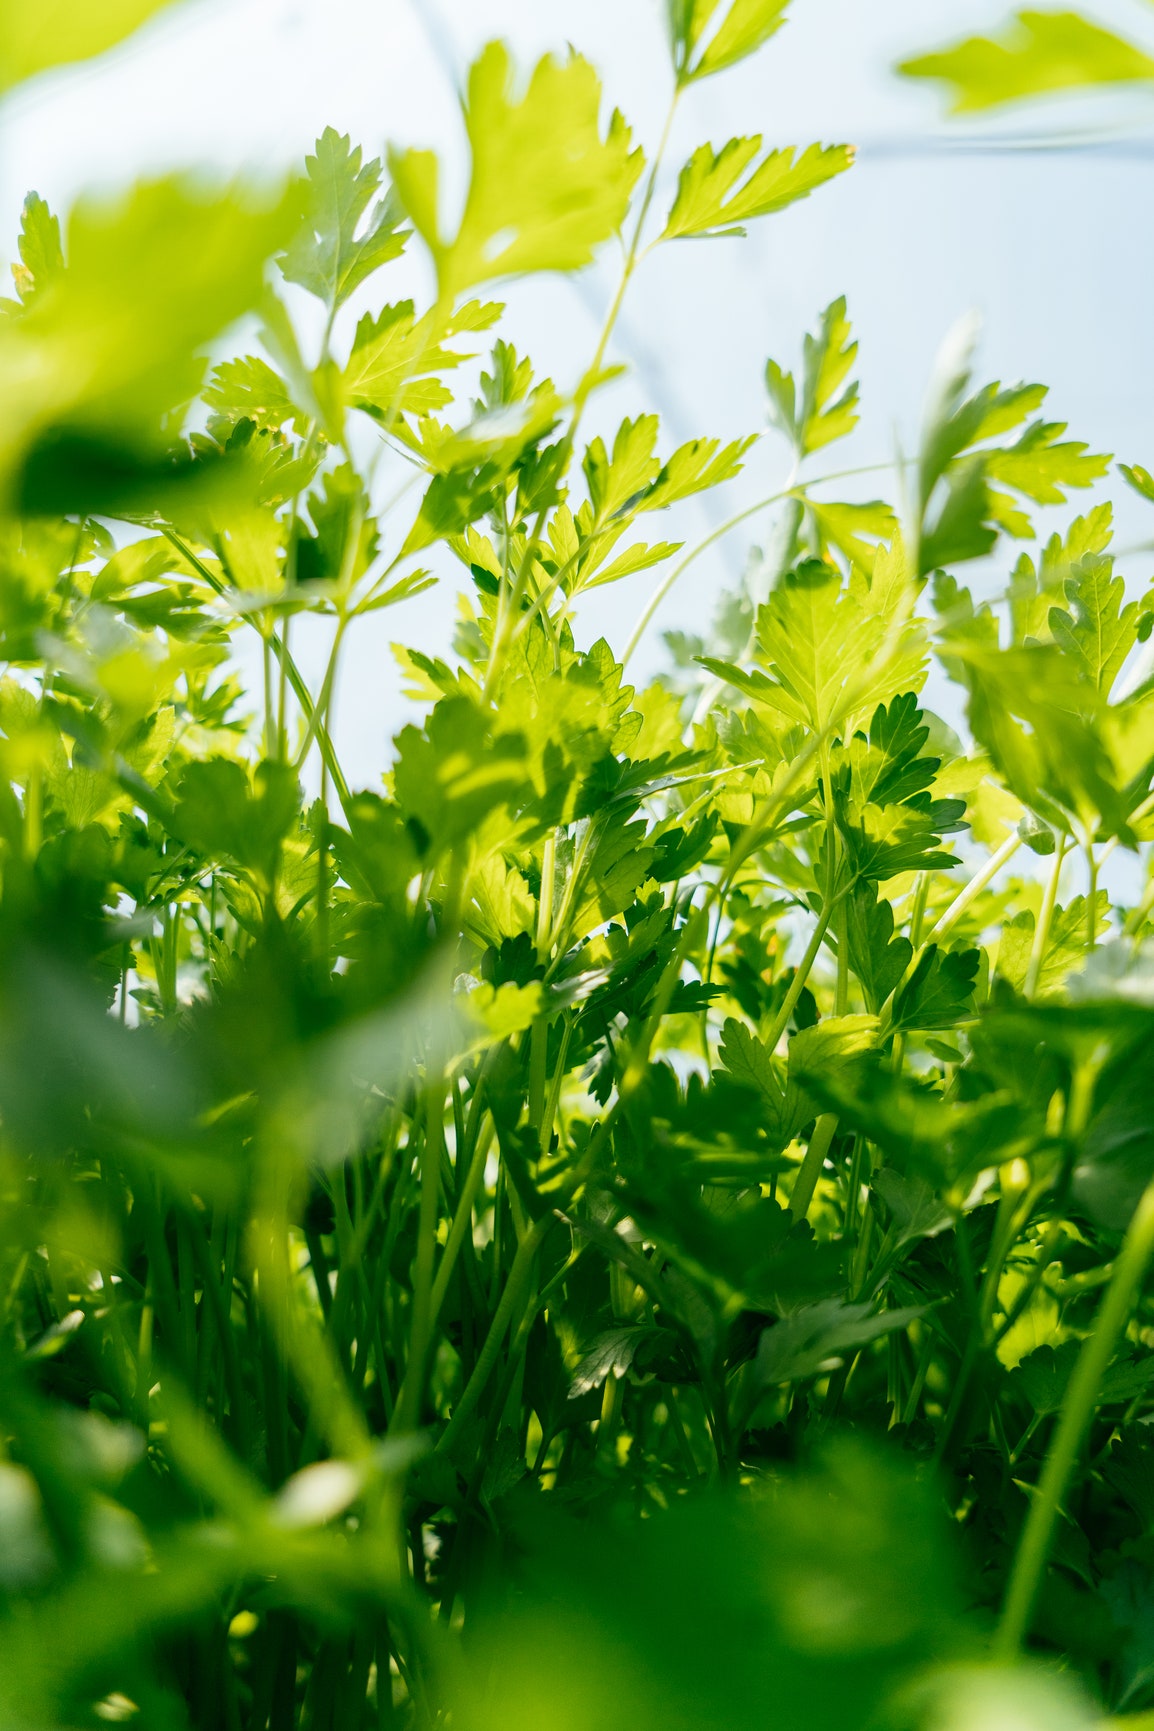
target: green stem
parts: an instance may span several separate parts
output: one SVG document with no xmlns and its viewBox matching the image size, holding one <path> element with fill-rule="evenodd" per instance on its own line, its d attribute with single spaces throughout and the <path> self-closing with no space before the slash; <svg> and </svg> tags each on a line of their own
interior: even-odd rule
<svg viewBox="0 0 1154 1731">
<path fill-rule="evenodd" d="M 435 1327 L 448 1287 L 451 1276 L 467 1234 L 471 1230 L 473 1210 L 484 1174 L 487 1154 L 492 1139 L 490 1126 L 489 1133 L 480 1135 L 476 1140 L 469 1166 L 460 1194 L 450 1233 L 439 1263 L 430 1301 L 430 1326 Z"/>
<path fill-rule="evenodd" d="M 409 1357 L 396 1411 L 396 1428 L 399 1433 L 415 1428 L 419 1419 L 425 1372 L 432 1332 L 432 1305 L 437 1221 L 440 1196 L 440 1167 L 444 1133 L 445 1086 L 443 1074 L 438 1070 L 427 1079 L 425 1106 L 425 1133 L 420 1155 L 421 1187 Z"/>
<path fill-rule="evenodd" d="M 901 1415 L 901 1423 L 908 1426 L 917 1416 L 933 1354 L 934 1340 L 931 1332 L 927 1327 L 920 1352 L 914 1381 Z"/>
<path fill-rule="evenodd" d="M 534 1019 L 530 1033 L 530 1052 L 528 1114 L 529 1124 L 539 1130 L 544 1116 L 548 1087 L 547 1054 L 550 1017 L 547 1011 Z M 550 956 L 555 878 L 556 835 L 551 831 L 544 841 L 536 939 L 538 961 L 547 968 Z"/>
<path fill-rule="evenodd" d="M 1046 1415 L 1041 1412 L 1036 1412 L 1029 1421 L 1010 1457 L 1010 1465 L 1014 1466 L 1021 1457 L 1038 1427 Z"/>
<path fill-rule="evenodd" d="M 503 1292 L 472 1374 L 437 1445 L 437 1453 L 449 1452 L 484 1391 L 495 1367 L 506 1332 L 527 1296 L 537 1254 L 549 1231 L 557 1223 L 554 1214 L 545 1214 L 533 1223 L 519 1245 Z"/>
<path fill-rule="evenodd" d="M 816 1185 L 838 1125 L 838 1114 L 826 1113 L 818 1118 L 805 1156 L 799 1169 L 790 1198 L 789 1209 L 795 1221 L 803 1220 L 808 1213 Z"/>
<path fill-rule="evenodd" d="M 772 1053 L 776 1048 L 783 1034 L 818 955 L 827 931 L 835 903 L 828 899 L 815 927 L 806 951 L 796 970 L 776 1018 L 764 1040 L 765 1047 Z"/>
<path fill-rule="evenodd" d="M 800 488 L 791 481 L 788 485 L 742 509 L 725 520 L 698 542 L 672 570 L 658 583 L 637 620 L 621 659 L 622 667 L 626 665 L 637 648 L 652 618 L 680 577 L 704 552 L 735 528 L 762 511 L 791 498 L 803 497 L 808 489 L 827 482 L 890 470 L 894 465 L 889 462 L 862 466 L 814 478 Z"/>
<path fill-rule="evenodd" d="M 285 673 L 307 723 L 312 722 L 315 708 L 307 683 L 288 650 L 287 642 L 274 633 L 268 638 L 269 646 Z M 319 721 L 315 724 L 317 745 L 343 809 L 347 812 L 350 801 L 350 791 L 326 728 Z M 231 598 L 231 591 L 171 528 L 163 526 L 162 533 L 218 595 L 227 600 Z M 255 621 L 250 619 L 254 629 L 261 630 Z"/>
<path fill-rule="evenodd" d="M 1088 838 L 1086 845 L 1087 871 L 1088 875 L 1086 922 L 1086 947 L 1089 954 L 1095 950 L 1097 939 L 1097 890 L 1099 863 L 1095 856 L 1092 839 Z"/>
<path fill-rule="evenodd" d="M 630 282 L 638 261 L 641 237 L 656 188 L 657 180 L 668 143 L 681 91 L 677 86 L 671 98 L 658 146 L 650 166 L 644 191 L 617 290 L 603 325 L 594 357 L 575 394 L 572 419 L 567 444 L 572 449 L 585 405 L 602 369 L 605 355 Z"/>
<path fill-rule="evenodd" d="M 347 616 L 342 614 L 337 623 L 319 695 L 308 716 L 305 736 L 298 751 L 294 767 L 299 773 L 315 740 L 319 741 L 319 734 L 322 727 L 327 737 L 331 735 L 330 714 L 340 652 L 348 622 Z M 266 650 L 271 649 L 274 639 L 266 639 Z"/>
<path fill-rule="evenodd" d="M 996 1348 L 1028 1308 L 1048 1268 L 1052 1263 L 1057 1253 L 1063 1233 L 1063 1220 L 1059 1217 L 1051 1221 L 1040 1247 L 1038 1256 L 1023 1287 L 994 1334 L 992 1344 Z"/>
<path fill-rule="evenodd" d="M 638 259 L 641 234 L 654 192 L 680 92 L 674 91 L 660 142 L 651 166 L 616 292 L 605 319 L 592 360 L 581 379 L 574 394 L 569 426 L 564 436 L 557 466 L 558 476 L 567 472 L 587 401 L 601 374 L 605 355 Z M 493 693 L 509 639 L 518 629 L 518 620 L 530 573 L 545 526 L 547 507 L 543 507 L 527 540 L 515 581 L 510 592 L 507 577 L 503 579 L 496 623 L 482 693 L 482 702 L 487 703 Z"/>
<path fill-rule="evenodd" d="M 987 886 L 1013 855 L 1021 844 L 1021 838 L 1016 831 L 1009 836 L 975 876 L 967 883 L 942 914 L 924 940 L 915 950 L 903 974 L 884 1005 L 880 1017 L 879 1038 L 884 1037 L 892 1020 L 893 1007 L 900 993 L 912 977 L 929 946 L 940 941 L 950 932 L 977 897 Z"/>
<path fill-rule="evenodd" d="M 1067 1488 L 1091 1420 L 1100 1386 L 1141 1285 L 1154 1245 L 1154 1182 L 1144 1192 L 1133 1215 L 1093 1332 L 1084 1343 L 1062 1405 L 1061 1413 L 1016 1554 L 996 1643 L 997 1654 L 1011 1661 L 1022 1647 Z"/>
<path fill-rule="evenodd" d="M 1029 1000 L 1035 996 L 1045 958 L 1067 842 L 1065 835 L 1059 835 L 1056 844 L 1054 861 L 1045 889 L 1036 927 L 1026 979 L 1024 985 L 1024 996 Z"/>
<path fill-rule="evenodd" d="M 935 923 L 921 947 L 922 952 L 930 943 L 938 942 L 947 935 L 977 897 L 987 886 L 1014 854 L 1021 845 L 1021 838 L 1016 831 L 1007 838 L 970 882 L 962 889 Z"/>
</svg>

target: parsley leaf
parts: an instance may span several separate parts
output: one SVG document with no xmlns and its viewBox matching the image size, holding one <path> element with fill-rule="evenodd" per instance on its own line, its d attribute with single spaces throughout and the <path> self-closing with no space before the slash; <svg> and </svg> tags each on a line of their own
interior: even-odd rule
<svg viewBox="0 0 1154 1731">
<path fill-rule="evenodd" d="M 619 229 L 644 162 L 640 151 L 631 149 L 629 130 L 616 112 L 603 138 L 599 126 L 600 84 L 591 65 L 575 53 L 563 63 L 548 55 L 536 65 L 522 99 L 513 98 L 511 61 L 503 43 L 490 43 L 470 68 L 464 118 L 472 156 L 470 184 L 457 234 L 451 242 L 442 239 L 438 206 L 438 163 L 431 151 L 389 151 L 389 164 L 398 193 L 434 258 L 441 300 L 450 303 L 468 286 L 498 277 L 537 271 L 577 269 L 591 261 L 596 248 Z"/>
</svg>

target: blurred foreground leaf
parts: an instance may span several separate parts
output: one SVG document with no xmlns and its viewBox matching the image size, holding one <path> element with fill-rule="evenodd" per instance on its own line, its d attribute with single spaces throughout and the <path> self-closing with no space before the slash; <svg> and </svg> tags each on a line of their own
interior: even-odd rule
<svg viewBox="0 0 1154 1731">
<path fill-rule="evenodd" d="M 1074 11 L 1020 11 L 1000 39 L 970 38 L 953 47 L 905 60 L 897 69 L 907 77 L 938 80 L 949 87 L 952 113 L 969 113 L 1052 92 L 1103 85 L 1150 81 L 1154 76 L 1154 59 L 1138 46 Z"/>
<path fill-rule="evenodd" d="M 53 66 L 89 59 L 110 48 L 167 5 L 172 0 L 37 0 L 37 4 L 5 4 L 0 11 L 0 91 Z"/>
</svg>

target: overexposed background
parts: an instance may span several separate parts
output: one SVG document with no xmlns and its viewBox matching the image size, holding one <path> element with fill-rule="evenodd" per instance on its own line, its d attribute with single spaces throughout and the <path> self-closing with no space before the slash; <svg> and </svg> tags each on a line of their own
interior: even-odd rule
<svg viewBox="0 0 1154 1731">
<path fill-rule="evenodd" d="M 665 446 L 700 433 L 731 437 L 766 427 L 762 372 L 767 354 L 794 366 L 803 334 L 829 299 L 844 291 L 861 343 L 863 426 L 829 456 L 828 468 L 883 461 L 914 444 L 927 378 L 943 335 L 970 308 L 982 315 L 981 377 L 1041 379 L 1053 387 L 1047 411 L 1093 447 L 1154 468 L 1154 431 L 1148 416 L 1152 354 L 1148 196 L 1154 164 L 1154 99 L 1119 95 L 1057 99 L 981 123 L 944 123 L 938 94 L 895 78 L 894 60 L 1003 20 L 1004 0 L 795 0 L 793 21 L 745 66 L 695 87 L 682 104 L 669 156 L 668 184 L 694 145 L 756 130 L 773 144 L 851 141 L 860 146 L 857 169 L 800 206 L 752 227 L 747 240 L 673 245 L 648 260 L 627 305 L 614 350 L 631 374 L 600 398 L 589 429 L 646 406 L 662 413 Z M 572 41 L 600 67 L 608 94 L 652 147 L 670 92 L 660 0 L 189 0 L 96 64 L 42 76 L 0 105 L 0 234 L 13 237 L 24 191 L 33 186 L 62 212 L 79 191 L 190 163 L 268 174 L 298 162 L 327 123 L 379 154 L 387 140 L 435 145 L 460 177 L 463 151 L 457 94 L 470 59 L 486 38 L 505 36 L 522 62 Z M 388 642 L 443 648 L 452 621 L 452 594 L 443 585 L 390 614 L 374 616 L 351 647 L 339 718 L 340 745 L 353 781 L 372 782 L 388 758 L 388 738 L 406 712 Z M 512 288 L 505 332 L 565 386 L 588 359 L 613 285 L 612 258 L 574 282 L 543 278 Z M 718 588 L 737 573 L 764 523 L 721 542 L 685 579 L 657 618 L 630 672 L 642 676 L 661 660 L 663 628 L 704 629 Z M 742 503 L 774 490 L 788 469 L 784 445 L 772 433 L 752 451 L 747 472 L 730 491 L 687 507 L 667 533 L 693 540 Z M 581 628 L 622 646 L 654 579 L 646 572 L 588 598 Z M 1097 15 L 1154 44 L 1154 20 L 1142 0 L 1110 0 Z M 1154 532 L 1143 505 L 1117 481 L 1121 544 L 1135 547 Z M 1137 550 L 1125 568 L 1144 582 L 1154 561 Z M 858 497 L 893 488 L 884 477 L 862 483 Z M 372 301 L 396 296 L 377 285 Z"/>
</svg>

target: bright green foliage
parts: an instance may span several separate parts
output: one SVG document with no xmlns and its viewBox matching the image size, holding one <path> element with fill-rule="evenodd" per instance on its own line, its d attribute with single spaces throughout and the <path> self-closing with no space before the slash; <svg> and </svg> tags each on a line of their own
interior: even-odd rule
<svg viewBox="0 0 1154 1731">
<path fill-rule="evenodd" d="M 1154 60 L 1137 45 L 1076 12 L 1022 10 L 999 41 L 975 36 L 945 50 L 905 60 L 898 69 L 907 76 L 939 80 L 950 88 L 952 113 L 974 112 L 1045 93 L 1102 85 L 1150 81 L 1154 76 Z"/>
<path fill-rule="evenodd" d="M 564 63 L 547 56 L 537 66 L 520 101 L 512 93 L 513 71 L 506 48 L 496 42 L 487 47 L 469 74 L 464 115 L 473 164 L 468 194 L 455 240 L 441 239 L 436 161 L 430 152 L 413 150 L 390 155 L 389 166 L 400 198 L 434 258 L 442 301 L 450 302 L 466 286 L 531 270 L 574 270 L 591 261 L 594 248 L 619 230 L 644 161 L 639 151 L 631 149 L 628 130 L 619 114 L 613 116 L 603 137 L 599 127 L 600 90 L 594 69 L 575 53 Z"/>
<path fill-rule="evenodd" d="M 12 266 L 12 272 L 20 302 L 26 307 L 46 291 L 63 273 L 64 264 L 59 223 L 46 204 L 36 193 L 29 193 L 24 204 L 19 241 L 19 263 Z"/>
<path fill-rule="evenodd" d="M 381 164 L 375 159 L 363 164 L 360 150 L 329 127 L 318 141 L 315 155 L 307 158 L 307 205 L 301 227 L 280 264 L 286 280 L 302 285 L 334 311 L 377 269 L 401 252 L 405 237 L 399 230 L 399 210 L 394 200 L 386 195 L 369 208 L 381 185 Z"/>
<path fill-rule="evenodd" d="M 918 469 L 922 526 L 919 544 L 921 572 L 991 551 L 1000 532 L 1027 538 L 1033 535 L 1032 519 L 1014 492 L 1042 505 L 1062 504 L 1069 489 L 1089 486 L 1107 472 L 1109 457 L 1088 454 L 1084 442 L 1061 440 L 1066 424 L 1025 420 L 1045 400 L 1046 388 L 1038 385 L 990 386 L 971 392 L 970 334 L 962 327 L 944 353 L 927 414 Z M 1022 428 L 1014 443 L 1003 443 L 1006 434 Z"/>
<path fill-rule="evenodd" d="M 851 340 L 845 297 L 838 298 L 825 311 L 818 334 L 805 337 L 803 382 L 800 402 L 793 376 L 785 372 L 771 359 L 766 366 L 766 384 L 775 423 L 787 434 L 801 458 L 852 432 L 859 418 L 857 411 L 858 389 L 856 381 L 846 381 L 857 355 L 857 342 Z"/>
<path fill-rule="evenodd" d="M 260 298 L 265 261 L 291 220 L 291 204 L 284 200 L 264 209 L 239 192 L 215 196 L 174 178 L 140 185 L 117 203 L 83 203 L 70 216 L 61 270 L 51 222 L 32 199 L 25 209 L 22 268 L 33 279 L 22 310 L 0 320 L 0 372 L 7 406 L 0 444 L 0 485 L 11 492 L 38 440 L 103 441 L 132 461 L 153 456 L 165 435 L 165 417 L 182 410 L 198 389 L 205 369 L 201 353 L 210 340 Z"/>
<path fill-rule="evenodd" d="M 1112 561 L 1107 557 L 1084 556 L 1064 586 L 1066 607 L 1054 606 L 1050 611 L 1048 622 L 1053 637 L 1103 696 L 1108 695 L 1139 634 L 1148 635 L 1152 615 L 1149 597 L 1144 605 L 1137 600 L 1124 604 L 1125 581 L 1112 573 Z"/>
<path fill-rule="evenodd" d="M 165 1731 L 522 1730 L 1089 1731 L 1152 1707 L 1154 1375 L 1151 892 L 1154 714 L 1146 651 L 1154 609 L 1113 567 L 1111 507 L 1099 499 L 1023 555 L 1018 544 L 1108 464 L 1038 415 L 1041 386 L 976 384 L 968 335 L 947 344 L 914 455 L 847 498 L 826 452 L 858 424 L 857 348 L 844 298 L 823 312 L 795 370 L 765 369 L 783 476 L 774 491 L 686 550 L 658 514 L 740 475 L 754 438 L 670 440 L 648 412 L 593 434 L 585 409 L 606 374 L 616 310 L 647 247 L 772 213 L 849 164 L 843 149 L 770 152 L 738 139 L 692 157 L 669 217 L 586 61 L 545 59 L 522 87 L 495 45 L 468 79 L 471 178 L 456 238 L 442 238 L 435 157 L 409 151 L 382 168 L 330 130 L 282 202 L 164 180 L 58 221 L 31 196 L 0 330 L 4 417 L 0 547 L 0 1728 L 54 1731 L 126 1721 Z M 642 626 L 701 551 L 764 509 L 772 532 L 707 632 L 668 636 L 672 665 L 643 691 L 577 598 L 651 572 Z M 400 680 L 413 707 L 363 788 L 343 765 L 348 642 L 363 614 L 399 606 L 449 568 L 460 575 L 452 646 L 398 645 L 374 677 Z M 623 236 L 621 296 L 577 379 L 542 379 L 478 286 L 499 275 L 580 267 Z M 784 19 L 773 0 L 671 6 L 677 92 L 753 52 Z M 392 280 L 404 208 L 437 266 L 431 305 L 404 299 Z M 927 707 L 934 658 L 966 706 L 965 739 Z M 243 311 L 261 314 L 247 353 L 204 366 Z M 990 559 L 977 601 L 964 565 Z"/>
<path fill-rule="evenodd" d="M 789 0 L 729 0 L 728 5 L 719 4 L 719 0 L 666 0 L 670 37 L 679 84 L 686 84 L 726 69 L 751 55 L 774 35 L 784 22 Z"/>
<path fill-rule="evenodd" d="M 781 210 L 803 198 L 852 165 L 853 153 L 851 147 L 811 145 L 796 158 L 793 148 L 771 151 L 751 169 L 761 145 L 760 136 L 731 140 L 716 153 L 709 144 L 700 147 L 681 171 L 677 192 L 662 238 L 669 239 L 710 235 L 743 235 L 745 221 Z"/>
</svg>

